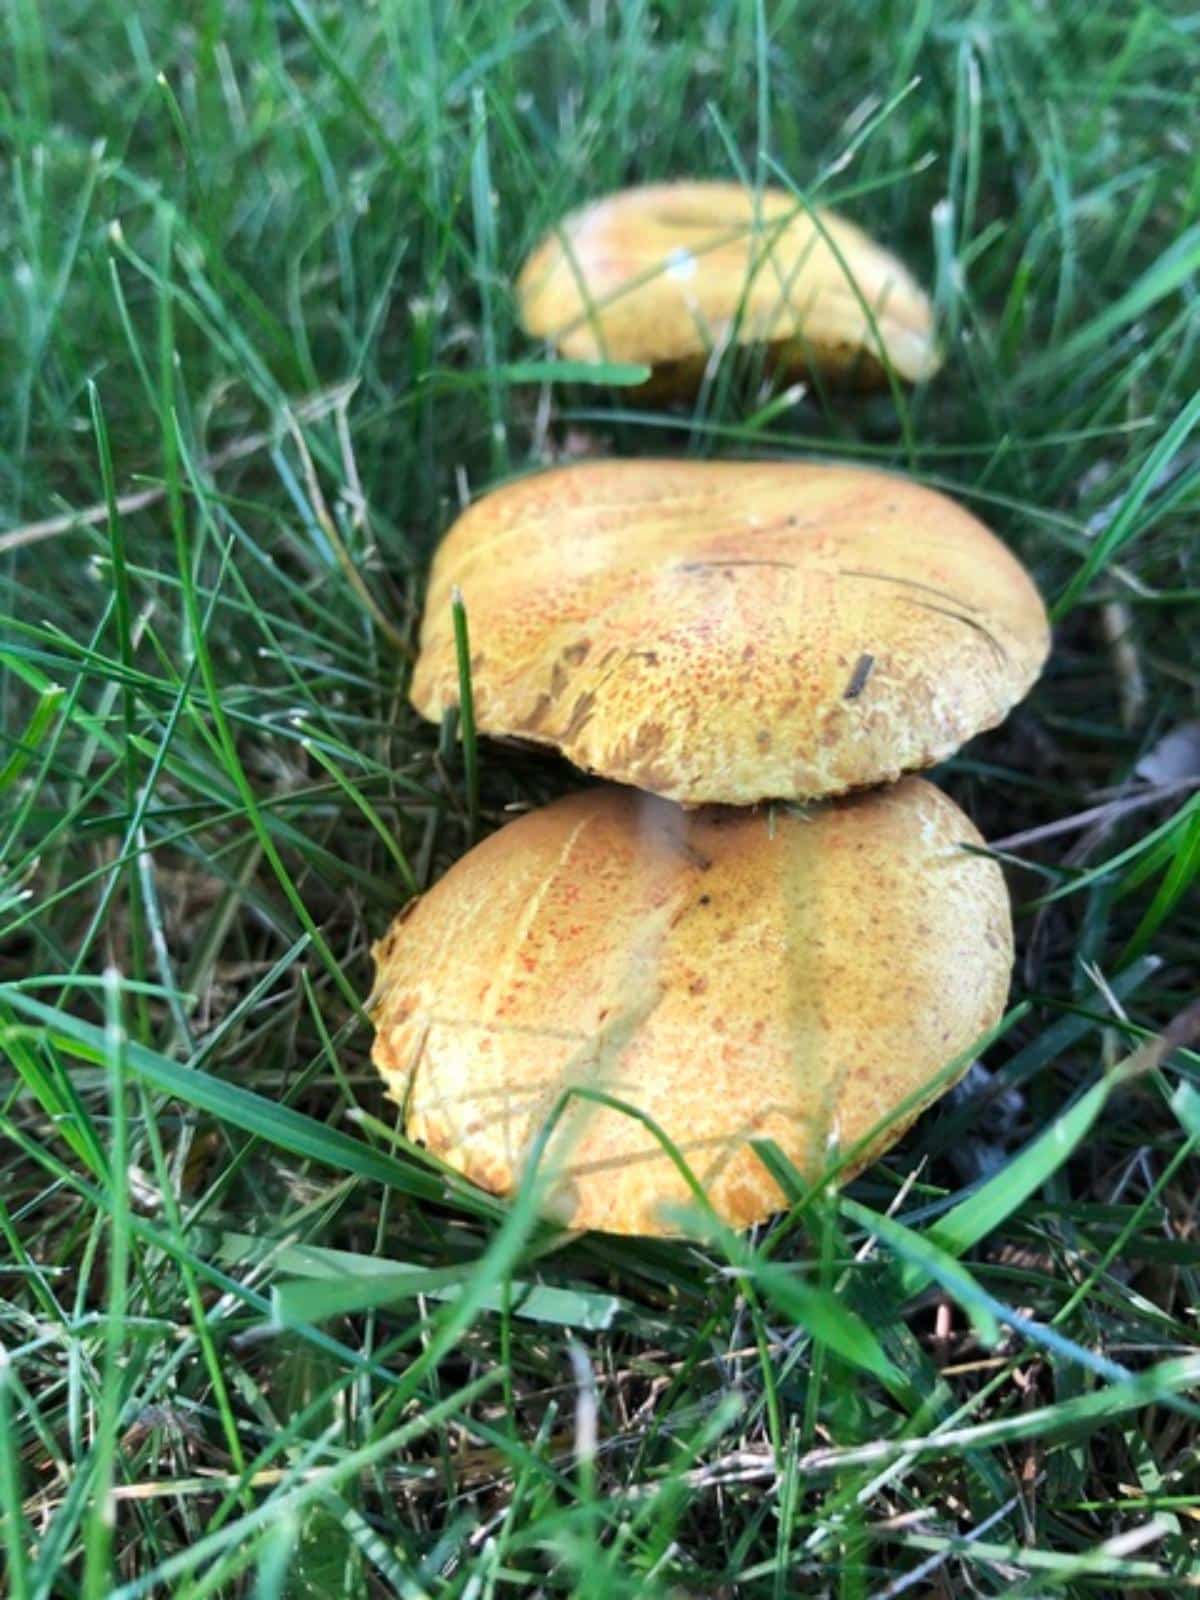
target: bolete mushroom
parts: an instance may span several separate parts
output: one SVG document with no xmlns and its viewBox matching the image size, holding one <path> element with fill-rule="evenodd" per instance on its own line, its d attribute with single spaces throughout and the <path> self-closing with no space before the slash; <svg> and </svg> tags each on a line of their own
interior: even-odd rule
<svg viewBox="0 0 1200 1600">
<path fill-rule="evenodd" d="M 1003 1011 L 1013 955 L 1005 880 L 995 862 L 961 848 L 982 843 L 970 820 L 933 785 L 912 777 L 893 787 L 797 811 L 709 808 L 694 813 L 614 785 L 573 794 L 513 821 L 467 854 L 375 945 L 374 1060 L 405 1112 L 408 1134 L 479 1185 L 504 1196 L 522 1181 L 540 1132 L 569 1089 L 595 1091 L 647 1115 L 672 1142 L 721 1218 L 739 1228 L 775 1213 L 786 1201 L 750 1141 L 771 1139 L 808 1181 L 824 1176 L 836 1150 L 848 1158 L 842 1177 L 862 1168 L 896 1140 Z M 571 1228 L 654 1234 L 687 1232 L 688 1184 L 650 1127 L 611 1104 L 572 1096 L 542 1153 L 546 1209 Z"/>
<path fill-rule="evenodd" d="M 1002 543 L 954 501 L 902 477 L 844 465 L 624 461 L 584 462 L 521 480 L 483 497 L 452 526 L 434 561 L 411 697 L 416 709 L 436 722 L 460 697 L 450 595 L 461 588 L 475 645 L 472 668 L 476 723 L 483 732 L 552 745 L 583 769 L 692 805 L 825 796 L 885 781 L 948 757 L 974 734 L 999 722 L 1030 687 L 1045 660 L 1050 637 L 1045 609 L 1027 573 Z"/>
<path fill-rule="evenodd" d="M 523 327 L 573 360 L 647 363 L 657 371 L 659 389 L 694 385 L 712 351 L 728 342 L 765 344 L 784 371 L 813 370 L 877 381 L 888 367 L 911 383 L 929 377 L 939 366 L 928 299 L 903 265 L 854 224 L 830 211 L 811 212 L 791 195 L 778 189 L 753 190 L 728 182 L 678 182 L 635 188 L 601 199 L 566 217 L 537 247 L 520 272 L 516 288 Z"/>
</svg>

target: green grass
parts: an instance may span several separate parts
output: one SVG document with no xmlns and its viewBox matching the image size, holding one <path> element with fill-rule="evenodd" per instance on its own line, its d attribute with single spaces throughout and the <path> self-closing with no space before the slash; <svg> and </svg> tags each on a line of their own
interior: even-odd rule
<svg viewBox="0 0 1200 1600">
<path fill-rule="evenodd" d="M 210 0 L 202 4 L 8 0 L 0 28 L 0 1555 L 11 1596 L 725 1596 L 1178 1595 L 1200 1586 L 1200 1064 L 1186 1015 L 1200 972 L 1200 762 L 1152 793 L 1135 768 L 1166 733 L 1200 717 L 1200 168 L 1194 156 L 1200 13 L 1178 4 L 759 4 Z M 419 725 L 404 696 L 427 558 L 462 497 L 561 453 L 836 455 L 903 468 L 963 499 L 1021 552 L 1056 613 L 1055 656 L 1031 700 L 938 773 L 1005 860 L 1018 913 L 1013 1009 L 975 1077 L 840 1197 L 797 1190 L 792 1212 L 754 1236 L 701 1246 L 554 1236 L 531 1211 L 478 1193 L 405 1143 L 368 1063 L 368 946 L 407 893 L 432 881 L 513 802 L 541 802 L 577 780 L 557 764 Z M 861 400 L 770 392 L 751 358 L 725 365 L 691 411 L 641 411 L 612 371 L 590 385 L 521 337 L 508 288 L 527 247 L 571 204 L 638 178 L 745 174 L 845 207 L 933 284 L 948 367 L 921 392 Z"/>
</svg>

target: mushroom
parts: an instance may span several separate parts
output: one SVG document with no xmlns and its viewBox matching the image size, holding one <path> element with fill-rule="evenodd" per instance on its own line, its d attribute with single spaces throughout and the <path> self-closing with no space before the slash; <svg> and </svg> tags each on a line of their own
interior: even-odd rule
<svg viewBox="0 0 1200 1600">
<path fill-rule="evenodd" d="M 831 795 L 884 781 L 945 759 L 976 733 L 998 723 L 1035 681 L 1048 651 L 1045 607 L 1024 568 L 981 523 L 949 499 L 902 477 L 842 465 L 609 461 L 576 464 L 518 481 L 482 498 L 452 526 L 434 562 L 411 698 L 419 712 L 436 723 L 460 695 L 450 595 L 461 588 L 477 649 L 471 662 L 476 724 L 482 732 L 552 745 L 586 770 L 692 805 Z"/>
<path fill-rule="evenodd" d="M 549 341 L 570 360 L 644 362 L 657 370 L 658 388 L 695 387 L 711 352 L 729 342 L 765 344 L 785 371 L 814 370 L 835 376 L 851 372 L 875 382 L 889 369 L 912 383 L 931 376 L 939 365 L 928 299 L 904 266 L 858 227 L 830 211 L 811 212 L 784 190 L 750 190 L 732 182 L 680 182 L 635 188 L 594 202 L 564 219 L 536 248 L 519 274 L 517 289 L 521 321 L 529 334 Z"/>
<path fill-rule="evenodd" d="M 767 1217 L 787 1201 L 750 1141 L 772 1140 L 808 1182 L 822 1177 L 840 1155 L 843 1179 L 878 1157 L 967 1064 L 971 1046 L 1003 1013 L 1012 959 L 1011 912 L 998 865 L 960 847 L 983 842 L 966 816 L 932 784 L 911 777 L 892 787 L 798 811 L 709 808 L 694 812 L 615 786 L 593 787 L 523 815 L 470 851 L 376 944 L 375 1062 L 405 1113 L 409 1135 L 483 1188 L 507 1196 L 526 1178 L 540 1132 L 559 1109 L 538 1169 L 547 1179 L 543 1207 L 569 1228 L 664 1235 L 689 1231 L 690 1188 L 650 1126 L 610 1102 L 648 1116 L 681 1154 L 720 1218 L 739 1229 Z"/>
</svg>

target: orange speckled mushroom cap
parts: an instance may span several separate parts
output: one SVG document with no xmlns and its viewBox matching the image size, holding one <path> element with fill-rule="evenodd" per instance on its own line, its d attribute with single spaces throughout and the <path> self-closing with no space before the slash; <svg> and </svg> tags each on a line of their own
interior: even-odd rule
<svg viewBox="0 0 1200 1600">
<path fill-rule="evenodd" d="M 977 732 L 997 724 L 1033 684 L 1048 652 L 1049 628 L 1043 603 L 1022 565 L 980 522 L 948 498 L 898 476 L 838 465 L 726 462 L 601 461 L 578 464 L 521 480 L 483 497 L 452 526 L 434 561 L 411 697 L 420 713 L 436 722 L 460 697 L 450 600 L 455 585 L 463 592 L 473 643 L 472 675 L 477 725 L 483 732 L 552 744 L 580 767 L 691 805 L 828 795 L 888 780 L 946 758 Z"/>
<path fill-rule="evenodd" d="M 591 1086 L 650 1115 L 677 1146 L 723 1220 L 742 1228 L 782 1208 L 783 1196 L 747 1141 L 770 1137 L 809 1180 L 826 1170 L 832 1141 L 847 1152 L 892 1115 L 898 1120 L 855 1158 L 856 1171 L 889 1146 L 947 1082 L 933 1080 L 1002 1015 L 1013 956 L 1005 880 L 995 863 L 960 848 L 982 841 L 965 815 L 933 785 L 912 777 L 893 787 L 793 813 L 710 808 L 693 812 L 611 785 L 576 793 L 517 819 L 468 853 L 375 946 L 374 1060 L 406 1114 L 408 1133 L 482 1187 L 506 1195 L 520 1183 L 534 1139 L 568 1086 Z M 556 1127 L 544 1159 L 552 1180 L 546 1208 L 572 1228 L 655 1234 L 681 1232 L 677 1209 L 690 1200 L 685 1181 L 646 1126 L 608 1106 L 576 1098 Z"/>
<path fill-rule="evenodd" d="M 930 376 L 939 366 L 929 301 L 903 265 L 855 225 L 828 211 L 817 212 L 820 227 L 793 196 L 775 188 L 756 193 L 733 182 L 680 182 L 631 189 L 595 202 L 565 218 L 537 247 L 519 274 L 517 289 L 521 321 L 531 335 L 549 340 L 568 358 L 586 361 L 614 360 L 680 368 L 699 377 L 708 352 L 728 341 L 770 344 L 789 366 L 837 374 L 855 366 L 878 378 L 886 361 L 899 376 L 911 382 Z"/>
</svg>

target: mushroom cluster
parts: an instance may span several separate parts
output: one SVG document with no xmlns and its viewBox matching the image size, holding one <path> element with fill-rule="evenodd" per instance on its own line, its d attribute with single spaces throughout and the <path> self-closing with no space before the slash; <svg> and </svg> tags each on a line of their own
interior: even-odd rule
<svg viewBox="0 0 1200 1600">
<path fill-rule="evenodd" d="M 475 726 L 492 737 L 549 746 L 605 782 L 518 817 L 468 853 L 422 899 L 407 906 L 375 949 L 374 1058 L 415 1139 L 485 1189 L 511 1194 L 537 1160 L 543 1208 L 566 1226 L 650 1235 L 690 1232 L 701 1195 L 726 1224 L 744 1228 L 787 1204 L 761 1141 L 768 1141 L 811 1183 L 833 1168 L 848 1177 L 888 1147 L 969 1061 L 972 1044 L 1001 1017 L 1012 963 L 1011 913 L 1003 877 L 967 816 L 917 772 L 999 722 L 1035 681 L 1050 648 L 1047 614 L 1028 573 L 996 537 L 951 499 L 897 475 L 837 464 L 604 460 L 543 472 L 485 495 L 451 527 L 434 561 L 410 699 L 434 723 L 459 702 L 461 680 L 450 602 L 460 592 L 471 622 Z M 727 186 L 690 184 L 617 196 L 565 221 L 520 275 L 525 321 L 571 354 L 681 365 L 690 352 L 670 302 L 639 305 L 655 276 L 647 270 L 682 230 L 698 265 L 690 282 L 708 327 L 738 329 L 845 368 L 851 346 L 914 378 L 935 361 L 926 302 L 897 263 L 840 219 L 810 219 L 807 254 L 793 207 L 772 236 L 774 299 L 753 289 L 764 268 L 743 246 L 741 290 L 707 276 L 703 238 L 746 221 L 749 199 Z M 855 256 L 857 322 L 813 233 L 839 263 Z M 779 217 L 776 196 L 758 197 L 754 225 Z M 723 244 L 710 255 L 730 280 L 739 270 Z M 660 230 L 637 235 L 642 210 Z"/>
</svg>

